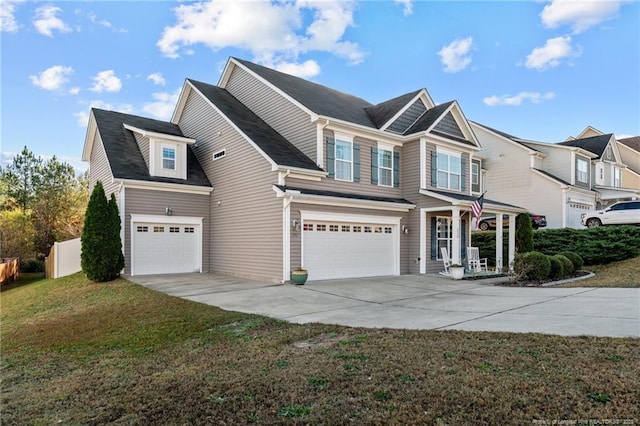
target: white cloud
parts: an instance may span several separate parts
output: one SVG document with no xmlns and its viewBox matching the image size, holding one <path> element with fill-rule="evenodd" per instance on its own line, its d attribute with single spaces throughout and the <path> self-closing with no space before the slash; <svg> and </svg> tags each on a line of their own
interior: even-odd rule
<svg viewBox="0 0 640 426">
<path fill-rule="evenodd" d="M 68 80 L 67 76 L 73 73 L 72 67 L 67 67 L 58 65 L 48 68 L 37 75 L 33 75 L 29 77 L 34 85 L 43 89 L 52 91 L 61 89 Z"/>
<path fill-rule="evenodd" d="M 74 87 L 69 90 L 69 94 L 74 95 L 76 95 L 80 93 L 80 88 L 78 87 Z"/>
<path fill-rule="evenodd" d="M 162 74 L 163 73 L 158 72 L 148 75 L 146 79 L 153 82 L 154 84 L 164 86 L 166 83 L 166 81 Z"/>
<path fill-rule="evenodd" d="M 305 78 L 309 78 L 317 76 L 320 73 L 321 69 L 317 62 L 313 60 L 308 60 L 303 63 L 293 63 L 283 62 L 273 65 L 274 69 L 292 75 L 299 77 Z"/>
<path fill-rule="evenodd" d="M 501 105 L 512 106 L 520 106 L 526 99 L 533 103 L 539 103 L 545 100 L 552 100 L 555 96 L 554 92 L 549 92 L 542 94 L 538 92 L 522 92 L 514 96 L 505 95 L 499 96 L 494 95 L 483 99 L 483 103 L 488 106 L 497 106 Z"/>
<path fill-rule="evenodd" d="M 467 37 L 467 38 L 455 40 L 448 45 L 444 46 L 437 54 L 441 57 L 441 61 L 444 66 L 444 72 L 457 72 L 463 70 L 470 64 L 472 60 L 469 53 L 473 44 L 473 37 Z"/>
<path fill-rule="evenodd" d="M 73 116 L 76 117 L 78 126 L 82 127 L 86 127 L 88 123 L 89 119 L 90 113 L 91 108 L 95 108 L 114 111 L 131 114 L 134 113 L 134 109 L 132 105 L 128 104 L 122 104 L 115 106 L 111 104 L 105 102 L 101 100 L 92 100 L 86 104 L 86 109 L 79 112 L 73 113 Z"/>
<path fill-rule="evenodd" d="M 556 67 L 560 64 L 562 59 L 575 57 L 580 55 L 580 52 L 571 46 L 572 40 L 568 35 L 567 37 L 557 37 L 550 39 L 548 39 L 545 45 L 541 47 L 534 48 L 531 54 L 528 55 L 526 59 L 526 67 L 541 70 Z"/>
<path fill-rule="evenodd" d="M 108 92 L 119 92 L 122 86 L 121 80 L 114 74 L 116 73 L 112 70 L 107 70 L 99 72 L 93 79 L 94 83 L 90 90 L 96 92 L 100 93 L 105 91 Z"/>
<path fill-rule="evenodd" d="M 16 6 L 25 0 L 4 0 L 0 2 L 0 32 L 16 32 L 19 30 L 20 26 L 16 20 L 14 15 Z"/>
<path fill-rule="evenodd" d="M 404 16 L 412 15 L 413 11 L 413 7 L 412 0 L 395 0 L 393 1 L 397 4 L 403 5 L 403 12 Z"/>
<path fill-rule="evenodd" d="M 245 49 L 251 51 L 256 61 L 264 64 L 269 63 L 288 62 L 297 63 L 299 55 L 310 51 L 327 52 L 346 59 L 351 63 L 356 64 L 362 62 L 364 55 L 357 43 L 344 40 L 345 31 L 354 25 L 353 16 L 355 5 L 354 1 L 336 2 L 314 2 L 303 0 L 280 2 L 220 2 L 212 0 L 193 4 L 183 4 L 174 9 L 177 21 L 175 25 L 166 27 L 156 45 L 165 56 L 175 58 L 183 54 L 189 54 L 193 45 L 202 44 L 214 50 L 230 47 Z"/>
<path fill-rule="evenodd" d="M 54 6 L 40 6 L 35 11 L 35 18 L 33 23 L 39 33 L 53 38 L 53 31 L 56 30 L 63 33 L 71 32 L 71 28 L 59 18 L 55 15 L 63 10 L 61 8 Z"/>
<path fill-rule="evenodd" d="M 545 27 L 553 29 L 565 25 L 569 25 L 572 29 L 574 33 L 580 33 L 606 20 L 610 19 L 616 15 L 620 9 L 621 1 L 615 0 L 583 0 L 579 1 L 573 0 L 553 0 L 547 5 L 546 5 L 540 15 L 542 22 Z"/>
<path fill-rule="evenodd" d="M 172 93 L 165 92 L 153 93 L 152 96 L 155 100 L 155 102 L 146 103 L 142 109 L 149 114 L 159 119 L 167 120 L 171 118 L 181 90 L 181 88 L 179 88 Z"/>
<path fill-rule="evenodd" d="M 110 29 L 116 32 L 125 33 L 129 31 L 123 28 L 116 28 L 112 23 L 108 21 L 103 19 L 99 19 L 95 13 L 89 13 L 88 16 L 89 20 L 93 23 L 97 24 Z"/>
</svg>

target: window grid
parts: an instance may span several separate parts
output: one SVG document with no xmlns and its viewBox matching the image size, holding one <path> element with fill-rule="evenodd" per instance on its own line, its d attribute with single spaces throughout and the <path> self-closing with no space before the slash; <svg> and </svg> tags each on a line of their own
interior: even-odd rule
<svg viewBox="0 0 640 426">
<path fill-rule="evenodd" d="M 162 152 L 162 157 L 163 167 L 164 169 L 175 170 L 175 160 L 176 154 L 175 150 L 176 149 L 163 147 Z"/>
<path fill-rule="evenodd" d="M 148 226 L 137 226 L 137 232 L 148 232 Z"/>
<path fill-rule="evenodd" d="M 185 233 L 193 233 L 195 232 L 195 228 L 193 227 L 185 227 L 184 230 Z"/>
<path fill-rule="evenodd" d="M 442 152 L 437 152 L 437 187 L 441 188 L 459 190 L 461 189 L 461 157 Z"/>
<path fill-rule="evenodd" d="M 350 232 L 351 227 L 348 225 L 342 225 L 342 232 Z"/>
<path fill-rule="evenodd" d="M 338 232 L 339 230 L 339 226 L 337 225 L 330 225 L 329 227 L 329 231 L 332 232 Z"/>
<path fill-rule="evenodd" d="M 321 232 L 326 231 L 326 225 L 322 224 L 317 224 L 316 227 L 316 231 L 320 231 Z"/>
<path fill-rule="evenodd" d="M 306 231 L 313 231 L 313 224 L 305 223 L 303 226 L 303 230 Z"/>
<path fill-rule="evenodd" d="M 352 143 L 338 140 L 335 140 L 335 179 L 339 180 L 352 181 Z"/>
<path fill-rule="evenodd" d="M 371 233 L 372 231 L 372 227 L 368 226 L 364 226 L 364 232 L 367 233 Z"/>
<path fill-rule="evenodd" d="M 580 182 L 584 183 L 588 183 L 588 165 L 587 161 L 580 159 L 578 159 L 577 164 L 577 180 Z"/>
<path fill-rule="evenodd" d="M 392 151 L 382 149 L 378 149 L 378 184 L 381 186 L 393 186 L 393 156 Z"/>
<path fill-rule="evenodd" d="M 156 233 L 163 233 L 165 229 L 164 230 L 164 226 L 154 226 L 153 228 L 153 232 Z"/>
<path fill-rule="evenodd" d="M 354 225 L 353 227 L 353 231 L 354 233 L 358 233 L 362 232 L 362 227 L 358 225 Z"/>
<path fill-rule="evenodd" d="M 169 232 L 172 233 L 178 233 L 180 232 L 180 228 L 178 227 L 169 227 Z"/>
</svg>

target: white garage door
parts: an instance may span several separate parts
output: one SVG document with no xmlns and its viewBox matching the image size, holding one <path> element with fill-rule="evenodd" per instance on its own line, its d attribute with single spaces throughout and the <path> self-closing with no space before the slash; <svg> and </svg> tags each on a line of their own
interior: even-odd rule
<svg viewBox="0 0 640 426">
<path fill-rule="evenodd" d="M 314 280 L 392 275 L 397 274 L 397 267 L 399 260 L 399 254 L 396 249 L 398 234 L 397 225 L 392 224 L 320 221 L 305 221 L 303 225 L 303 260 L 304 266 L 309 272 L 309 279 Z"/>
<path fill-rule="evenodd" d="M 200 258 L 199 254 L 200 246 L 200 238 L 199 225 L 170 223 L 153 223 L 135 222 L 133 226 L 132 247 L 133 251 L 132 262 L 132 275 L 141 275 L 176 273 L 199 272 Z"/>
<path fill-rule="evenodd" d="M 581 214 L 594 209 L 589 205 L 573 202 L 568 202 L 567 205 L 567 227 L 580 229 L 585 227 L 581 224 Z"/>
</svg>

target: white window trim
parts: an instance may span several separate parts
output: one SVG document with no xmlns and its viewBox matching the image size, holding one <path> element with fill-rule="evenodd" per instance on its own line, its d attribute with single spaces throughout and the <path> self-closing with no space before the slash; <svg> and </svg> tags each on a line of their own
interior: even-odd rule
<svg viewBox="0 0 640 426">
<path fill-rule="evenodd" d="M 589 163 L 586 159 L 578 157 L 577 160 L 576 173 L 576 177 L 577 181 L 583 183 L 588 184 L 589 182 Z M 580 171 L 580 164 L 584 164 L 585 171 L 583 172 Z M 580 177 L 583 173 L 584 177 L 584 180 L 580 179 Z"/>
<path fill-rule="evenodd" d="M 440 189 L 445 189 L 461 191 L 462 185 L 462 153 L 458 151 L 455 151 L 444 149 L 438 146 L 436 149 L 436 187 Z M 447 179 L 446 186 L 441 186 L 438 177 L 441 171 L 438 167 L 438 162 L 437 155 L 442 154 L 449 156 L 448 170 L 446 171 L 447 175 Z M 455 173 L 451 172 L 450 168 L 451 162 L 450 160 L 452 157 L 457 158 L 460 162 L 460 173 Z M 458 182 L 459 184 L 457 188 L 453 188 L 451 185 L 451 174 L 459 176 Z M 441 172 L 445 172 L 444 170 Z"/>
<path fill-rule="evenodd" d="M 176 145 L 164 143 L 161 147 L 161 168 L 168 171 L 175 172 L 178 170 L 178 166 L 177 162 L 178 156 L 178 150 Z M 169 168 L 165 167 L 164 163 L 165 159 L 173 161 L 173 168 Z M 169 150 L 173 151 L 173 158 L 165 157 L 165 150 Z"/>
<path fill-rule="evenodd" d="M 453 218 L 449 216 L 436 216 L 436 261 L 442 261 L 442 255 L 439 244 L 439 241 L 447 241 L 447 250 L 451 259 L 453 258 L 451 254 L 452 254 L 453 239 Z M 438 229 L 437 224 L 440 219 L 445 219 L 447 223 L 449 234 L 448 238 L 438 238 Z"/>
<path fill-rule="evenodd" d="M 479 185 L 480 183 L 480 163 L 476 163 L 472 161 L 471 164 L 471 184 L 474 185 Z M 474 168 L 478 169 L 477 170 L 475 174 L 477 181 L 474 182 Z"/>
<path fill-rule="evenodd" d="M 612 187 L 616 187 L 617 188 L 621 187 L 621 172 L 620 168 L 616 167 L 612 167 Z"/>
<path fill-rule="evenodd" d="M 377 161 L 378 167 L 378 186 L 387 187 L 394 187 L 394 154 L 393 145 L 378 142 L 377 146 L 378 150 L 378 157 Z M 391 167 L 383 167 L 381 161 L 381 155 L 382 151 L 387 151 L 391 153 Z M 382 184 L 381 174 L 381 170 L 390 170 L 390 185 L 386 185 Z"/>
<path fill-rule="evenodd" d="M 349 135 L 338 133 L 334 133 L 334 179 L 338 181 L 353 182 L 354 168 L 353 166 L 354 162 L 354 158 L 353 141 L 354 137 Z M 351 156 L 350 154 L 351 160 L 346 160 L 338 159 L 337 154 L 337 148 L 338 142 L 346 143 L 350 144 Z M 338 163 L 339 161 L 343 163 L 350 163 L 350 178 L 348 179 L 338 178 Z"/>
</svg>

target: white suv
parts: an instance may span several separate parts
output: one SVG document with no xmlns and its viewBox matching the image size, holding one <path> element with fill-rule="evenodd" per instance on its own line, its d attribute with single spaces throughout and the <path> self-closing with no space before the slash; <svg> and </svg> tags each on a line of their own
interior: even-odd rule
<svg viewBox="0 0 640 426">
<path fill-rule="evenodd" d="M 640 201 L 626 201 L 616 203 L 604 209 L 581 214 L 581 224 L 588 227 L 597 227 L 603 225 L 640 224 Z"/>
</svg>

